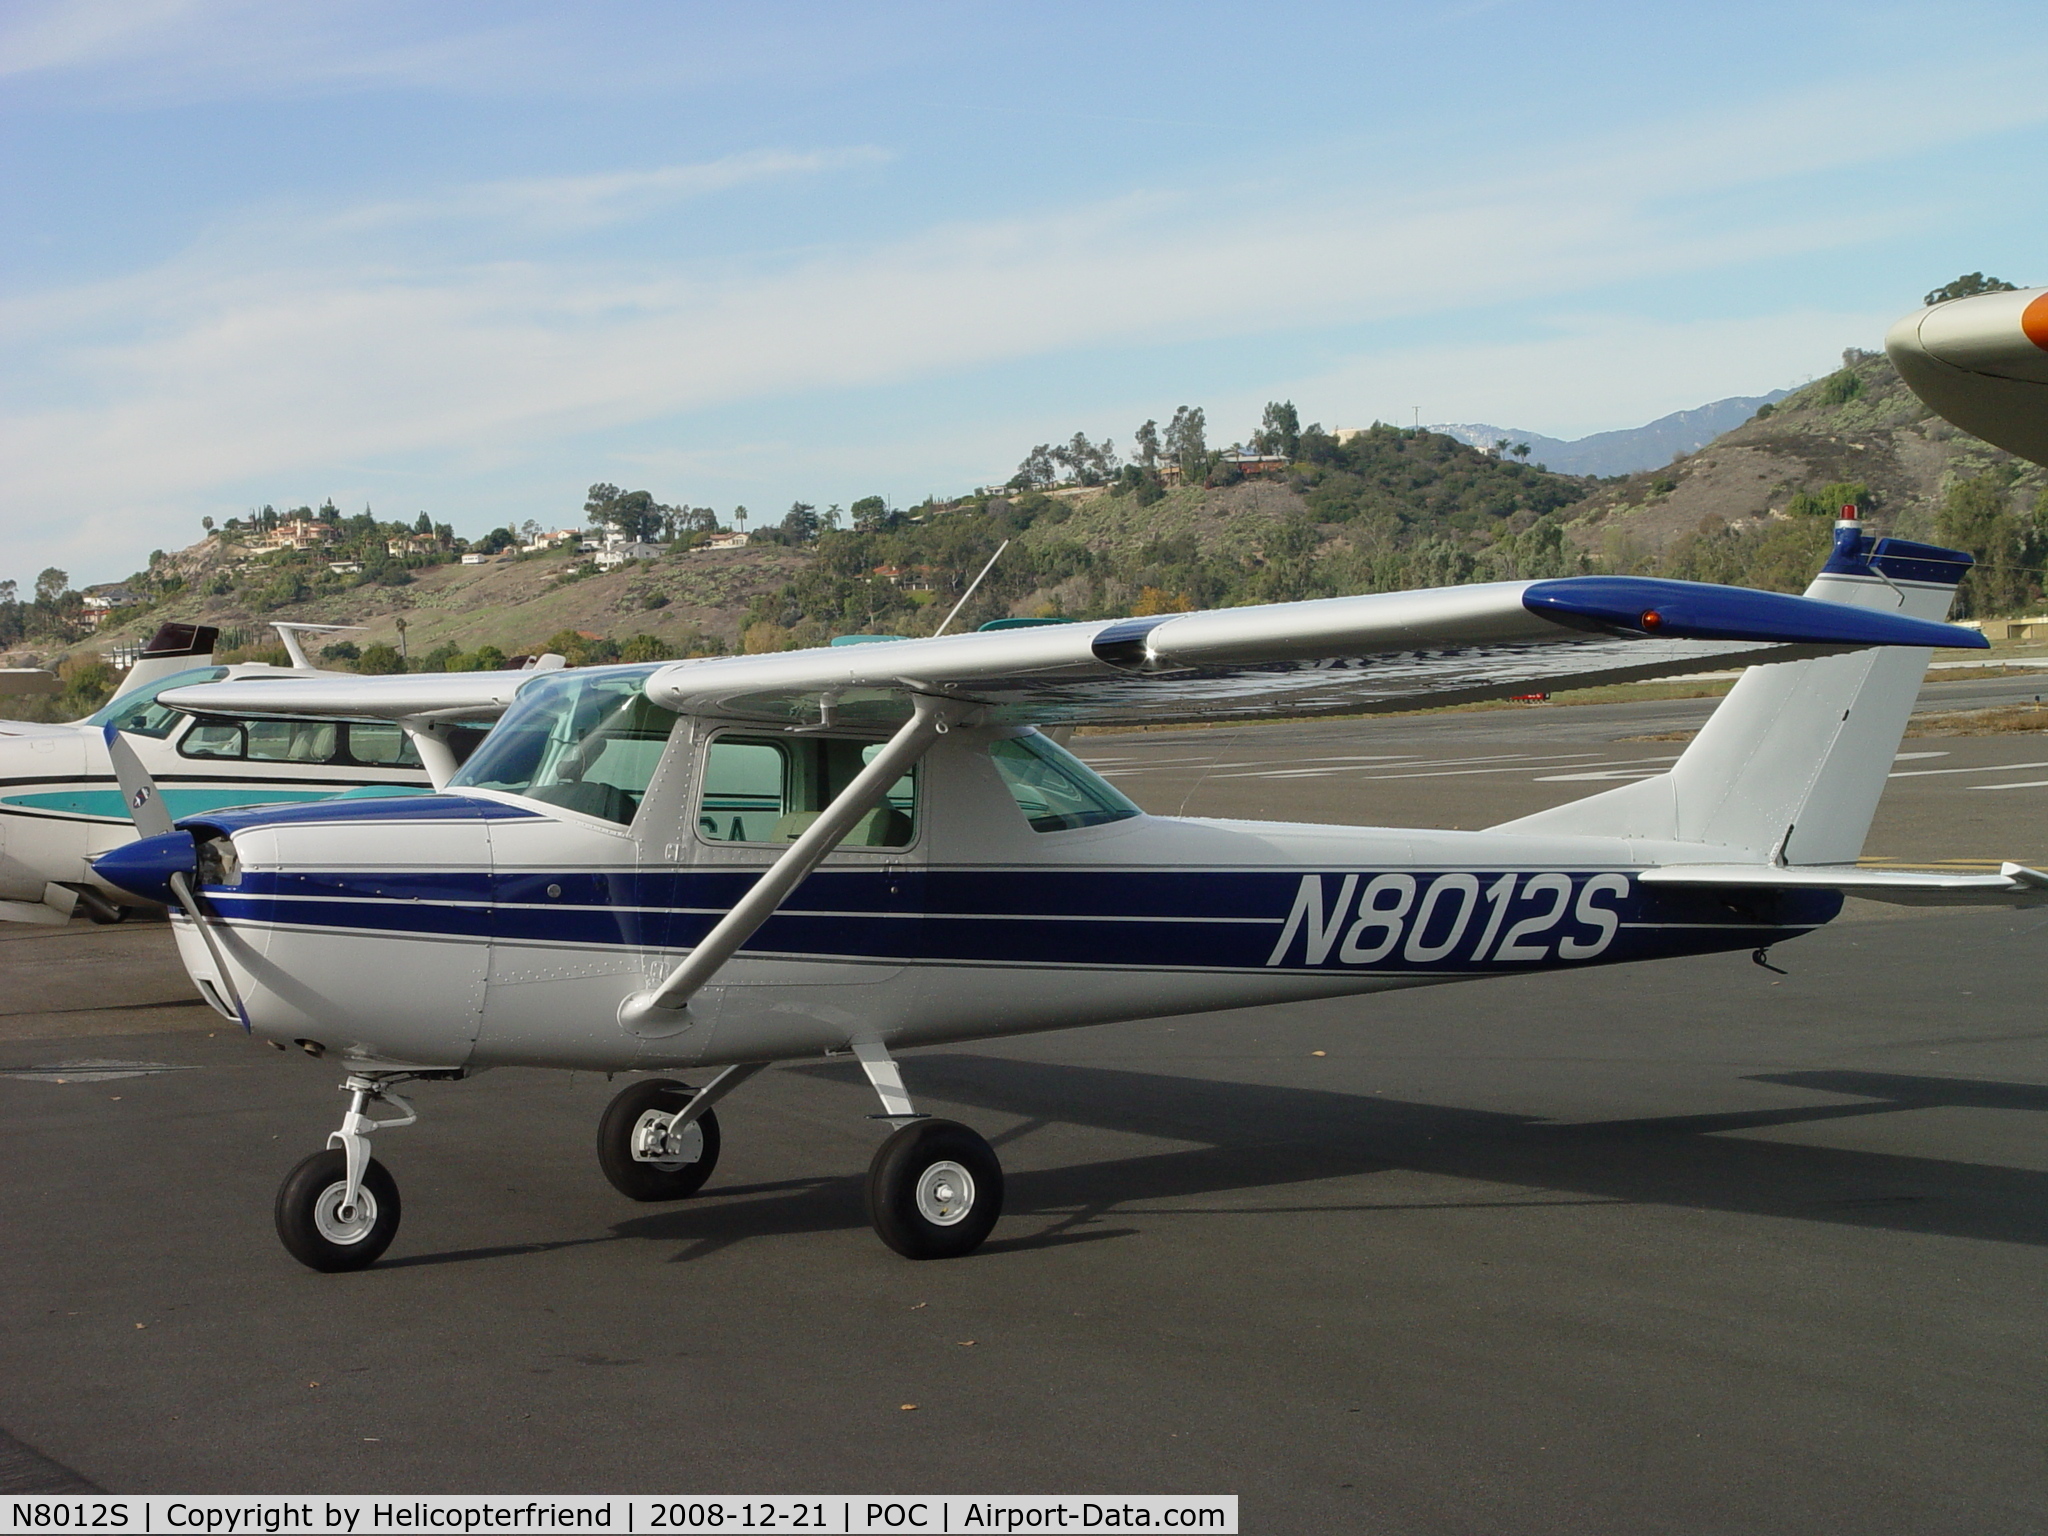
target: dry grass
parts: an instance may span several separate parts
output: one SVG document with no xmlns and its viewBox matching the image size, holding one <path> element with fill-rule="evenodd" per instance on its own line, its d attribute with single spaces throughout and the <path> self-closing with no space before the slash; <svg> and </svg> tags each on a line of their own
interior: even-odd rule
<svg viewBox="0 0 2048 1536">
<path fill-rule="evenodd" d="M 1910 737 L 1965 737 L 2048 732 L 2048 707 L 2034 705 L 2008 706 L 1915 717 L 1905 734 Z"/>
</svg>

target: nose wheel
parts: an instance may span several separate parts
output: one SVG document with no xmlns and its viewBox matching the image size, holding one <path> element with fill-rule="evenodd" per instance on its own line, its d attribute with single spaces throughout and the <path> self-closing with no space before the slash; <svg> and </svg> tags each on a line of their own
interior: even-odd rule
<svg viewBox="0 0 2048 1536">
<path fill-rule="evenodd" d="M 313 1270 L 330 1273 L 362 1269 L 374 1263 L 388 1247 L 398 1228 L 401 1209 L 397 1185 L 381 1162 L 369 1160 L 351 1200 L 346 1153 L 336 1148 L 309 1155 L 291 1171 L 279 1190 L 274 1208 L 278 1235 L 291 1255 Z"/>
</svg>

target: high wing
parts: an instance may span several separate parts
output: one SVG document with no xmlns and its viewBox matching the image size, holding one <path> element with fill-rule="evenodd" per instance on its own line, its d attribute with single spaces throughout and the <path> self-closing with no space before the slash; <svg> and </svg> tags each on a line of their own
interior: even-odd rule
<svg viewBox="0 0 2048 1536">
<path fill-rule="evenodd" d="M 894 724 L 907 718 L 916 693 L 984 705 L 988 723 L 1234 722 L 1266 718 L 1398 710 L 1499 698 L 1552 686 L 1580 687 L 1697 672 L 1720 664 L 1788 661 L 1876 645 L 1982 648 L 1988 643 L 1975 631 L 1855 606 L 1743 589 L 1649 578 L 1583 577 L 1472 585 L 675 663 L 648 679 L 649 699 L 670 709 L 768 721 Z"/>
<path fill-rule="evenodd" d="M 503 713 L 520 687 L 542 673 L 537 670 L 422 674 L 367 677 L 344 673 L 278 671 L 274 674 L 190 685 L 160 693 L 161 703 L 197 714 L 216 712 L 240 715 L 407 720 L 485 720 Z"/>
</svg>

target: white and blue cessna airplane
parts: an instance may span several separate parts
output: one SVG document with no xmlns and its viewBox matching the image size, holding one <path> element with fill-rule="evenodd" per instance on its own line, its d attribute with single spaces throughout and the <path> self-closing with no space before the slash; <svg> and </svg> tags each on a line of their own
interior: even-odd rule
<svg viewBox="0 0 2048 1536">
<path fill-rule="evenodd" d="M 492 734 L 435 794 L 194 814 L 173 825 L 118 730 L 107 736 L 144 837 L 99 859 L 100 878 L 171 908 L 182 959 L 210 1004 L 257 1034 L 340 1062 L 351 1099 L 340 1128 L 284 1180 L 274 1214 L 286 1249 L 316 1270 L 360 1269 L 386 1250 L 400 1218 L 396 1182 L 369 1153 L 372 1133 L 416 1118 L 395 1087 L 509 1064 L 613 1072 L 713 1071 L 699 1089 L 659 1076 L 621 1091 L 598 1128 L 601 1170 L 631 1199 L 679 1200 L 704 1184 L 720 1151 L 713 1105 L 773 1061 L 852 1053 L 895 1129 L 873 1158 L 867 1197 L 879 1236 L 912 1259 L 967 1254 L 998 1220 L 1004 1183 L 995 1152 L 970 1128 L 917 1113 L 893 1054 L 909 1046 L 1599 964 L 1772 946 L 1830 921 L 1848 892 L 1905 902 L 2048 900 L 2048 877 L 2013 864 L 1992 876 L 1859 869 L 1856 861 L 1933 647 L 1983 648 L 1981 635 L 1942 622 L 1968 555 L 1865 534 L 1845 518 L 1830 561 L 1804 597 L 1621 576 L 1508 582 L 730 658 L 571 670 L 521 679 Z M 1734 661 L 1749 668 L 1669 773 L 1474 833 L 1147 816 L 1041 730 L 1083 723 L 1228 722 L 1402 708 L 1689 672 Z M 452 720 L 507 705 L 490 678 L 366 678 L 315 686 L 283 675 L 170 690 L 176 709 Z"/>
</svg>

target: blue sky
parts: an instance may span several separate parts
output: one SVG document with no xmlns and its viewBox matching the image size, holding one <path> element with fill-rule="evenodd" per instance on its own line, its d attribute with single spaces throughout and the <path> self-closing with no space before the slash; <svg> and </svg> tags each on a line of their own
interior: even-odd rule
<svg viewBox="0 0 2048 1536">
<path fill-rule="evenodd" d="M 883 494 L 900 503 L 1006 476 L 1032 443 L 1083 431 L 1127 445 L 1138 422 L 1201 404 L 1219 441 L 1247 433 L 1266 399 L 1293 398 L 1308 420 L 1490 421 L 1569 438 L 1816 376 L 1962 270 L 2048 283 L 2038 188 L 2047 108 L 2038 10 L 2014 5 L 1116 4 L 276 4 L 245 0 L 8 1 L 0 13 L 0 577 L 59 565 L 81 583 L 115 578 L 249 505 L 335 501 L 407 518 L 423 509 L 473 535 L 504 521 L 575 522 L 587 484 L 605 479 L 725 513 Z"/>
</svg>

